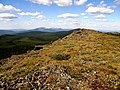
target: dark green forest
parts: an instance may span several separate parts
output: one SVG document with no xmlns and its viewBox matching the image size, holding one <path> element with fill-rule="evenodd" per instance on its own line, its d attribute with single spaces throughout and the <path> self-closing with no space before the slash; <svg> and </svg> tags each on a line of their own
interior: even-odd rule
<svg viewBox="0 0 120 90">
<path fill-rule="evenodd" d="M 18 33 L 20 34 L 10 35 L 4 35 L 0 36 L 0 59 L 2 59 L 12 56 L 10 55 L 15 55 L 25 53 L 29 50 L 30 50 L 34 49 L 34 46 L 37 45 L 42 45 L 49 44 L 56 40 L 60 38 L 62 38 L 67 35 L 73 32 L 74 31 L 68 31 L 52 32 L 48 32 L 34 31 L 30 31 L 32 32 Z"/>
</svg>

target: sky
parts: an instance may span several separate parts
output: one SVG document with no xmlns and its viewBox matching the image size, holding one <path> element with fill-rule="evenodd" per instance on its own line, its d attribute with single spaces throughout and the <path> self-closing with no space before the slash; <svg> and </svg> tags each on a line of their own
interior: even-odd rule
<svg viewBox="0 0 120 90">
<path fill-rule="evenodd" d="M 48 28 L 63 28 L 70 29 L 81 28 L 85 28 L 104 31 L 116 31 L 120 32 L 120 0 L 0 0 L 0 29 L 30 29 L 43 27 Z"/>
</svg>

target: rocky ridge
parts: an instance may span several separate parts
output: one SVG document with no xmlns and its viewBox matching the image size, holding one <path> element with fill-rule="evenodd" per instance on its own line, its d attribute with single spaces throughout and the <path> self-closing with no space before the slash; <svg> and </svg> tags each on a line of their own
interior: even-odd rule
<svg viewBox="0 0 120 90">
<path fill-rule="evenodd" d="M 7 90 L 17 90 L 15 89 L 24 90 L 55 90 L 119 90 L 120 88 L 120 60 L 119 62 L 120 56 L 120 37 L 102 33 L 91 30 L 79 30 L 81 31 L 76 31 L 73 33 L 67 36 L 52 43 L 52 45 L 47 45 L 41 50 L 35 51 L 31 51 L 25 54 L 12 56 L 12 57 L 5 60 L 7 61 L 3 63 L 0 68 L 0 72 L 2 73 L 0 76 L 0 89 Z M 69 58 L 65 58 L 65 56 L 69 56 L 67 55 L 71 56 Z"/>
</svg>

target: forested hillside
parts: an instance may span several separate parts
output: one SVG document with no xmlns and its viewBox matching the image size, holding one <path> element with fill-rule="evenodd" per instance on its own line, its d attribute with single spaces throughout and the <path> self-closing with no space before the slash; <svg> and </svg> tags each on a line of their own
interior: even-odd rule
<svg viewBox="0 0 120 90">
<path fill-rule="evenodd" d="M 35 49 L 34 48 L 34 46 L 37 45 L 42 45 L 49 44 L 54 41 L 67 35 L 71 33 L 72 33 L 72 31 L 68 31 L 52 32 L 46 32 L 36 31 L 32 31 L 30 32 L 20 33 L 13 35 L 6 35 L 0 36 L 0 59 L 10 57 L 12 55 L 14 55 L 24 53 L 29 50 Z"/>
</svg>

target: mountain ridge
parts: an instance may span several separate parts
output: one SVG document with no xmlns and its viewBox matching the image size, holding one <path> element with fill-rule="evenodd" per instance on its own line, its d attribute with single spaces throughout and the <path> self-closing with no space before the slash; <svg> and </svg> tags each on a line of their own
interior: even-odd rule
<svg viewBox="0 0 120 90">
<path fill-rule="evenodd" d="M 41 28 L 29 29 L 15 29 L 5 30 L 1 29 L 0 32 L 0 36 L 3 35 L 13 35 L 23 33 L 31 32 L 35 31 L 44 32 L 54 32 L 65 31 L 69 31 L 71 29 L 67 29 L 57 28 L 49 28 L 39 27 Z"/>
<path fill-rule="evenodd" d="M 64 90 L 115 90 L 119 90 L 120 88 L 120 60 L 119 62 L 120 56 L 120 37 L 118 36 L 113 35 L 95 31 L 93 30 L 85 29 L 81 29 L 83 30 L 75 31 L 71 34 L 67 36 L 57 40 L 50 45 L 46 45 L 43 49 L 35 51 L 33 50 L 25 54 L 19 55 L 14 55 L 10 58 L 8 58 L 8 60 L 5 64 L 0 67 L 0 72 L 2 73 L 0 76 L 1 80 L 0 84 L 2 88 L 15 89 L 23 89 L 30 88 L 28 89 L 47 90 L 51 89 L 56 90 L 57 89 Z M 2 84 L 5 83 L 5 85 Z"/>
</svg>

